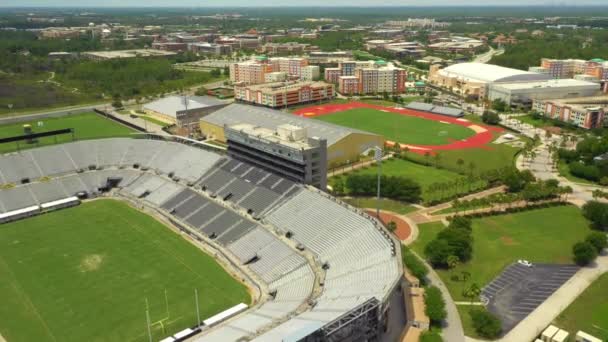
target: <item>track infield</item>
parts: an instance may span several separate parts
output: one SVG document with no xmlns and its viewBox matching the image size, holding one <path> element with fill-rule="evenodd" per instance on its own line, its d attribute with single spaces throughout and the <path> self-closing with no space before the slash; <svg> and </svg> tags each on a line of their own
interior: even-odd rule
<svg viewBox="0 0 608 342">
<path fill-rule="evenodd" d="M 312 118 L 374 133 L 383 135 L 387 140 L 387 145 L 391 146 L 397 141 L 403 149 L 407 147 L 410 151 L 421 154 L 445 150 L 456 150 L 474 148 L 492 149 L 487 144 L 491 143 L 495 134 L 504 131 L 500 128 L 487 126 L 474 123 L 462 118 L 456 118 L 407 109 L 401 109 L 358 102 L 351 102 L 346 104 L 331 104 L 307 107 L 296 110 L 294 114 L 303 117 Z M 401 123 L 388 115 L 392 114 L 407 116 L 409 120 L 405 120 Z M 375 118 L 363 118 L 372 114 Z M 331 114 L 339 114 L 335 116 Z"/>
</svg>

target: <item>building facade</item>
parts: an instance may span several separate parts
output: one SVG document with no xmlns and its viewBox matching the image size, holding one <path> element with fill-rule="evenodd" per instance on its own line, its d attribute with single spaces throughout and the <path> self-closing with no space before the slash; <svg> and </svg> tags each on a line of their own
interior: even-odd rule
<svg viewBox="0 0 608 342">
<path fill-rule="evenodd" d="M 300 183 L 309 184 L 325 191 L 327 186 L 327 140 L 316 137 L 308 137 L 306 128 L 288 124 L 280 125 L 274 130 L 263 128 L 249 124 L 238 124 L 224 128 L 228 150 L 228 155 L 276 173 L 284 177 Z"/>
<path fill-rule="evenodd" d="M 279 72 L 286 73 L 288 76 L 304 80 L 313 80 L 318 77 L 319 73 L 318 66 L 309 67 L 307 59 L 298 57 L 284 57 L 268 58 L 264 56 L 259 56 L 254 60 L 238 63 L 234 63 L 230 65 L 230 80 L 235 83 L 242 82 L 249 84 L 258 84 L 266 82 L 265 77 L 266 73 Z"/>
<path fill-rule="evenodd" d="M 338 68 L 331 68 L 325 69 L 325 77 L 326 81 L 338 84 L 338 92 L 345 94 L 363 94 L 392 93 L 401 93 L 405 92 L 405 83 L 407 79 L 407 73 L 405 69 L 395 67 L 392 63 L 388 63 L 382 60 L 360 62 L 352 61 L 340 63 Z"/>
<path fill-rule="evenodd" d="M 235 85 L 235 100 L 256 104 L 272 108 L 283 107 L 310 102 L 315 102 L 332 99 L 334 96 L 334 85 L 323 82 L 281 82 L 256 85 Z"/>
<path fill-rule="evenodd" d="M 547 117 L 574 125 L 586 129 L 600 128 L 604 126 L 605 114 L 608 107 L 608 97 L 590 97 L 588 98 L 583 98 L 548 100 L 542 100 L 534 101 L 533 105 L 533 109 L 538 112 Z"/>
</svg>

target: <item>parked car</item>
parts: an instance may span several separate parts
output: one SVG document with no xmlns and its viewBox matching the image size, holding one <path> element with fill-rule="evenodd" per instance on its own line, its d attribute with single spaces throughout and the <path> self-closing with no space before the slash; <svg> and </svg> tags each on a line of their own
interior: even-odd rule
<svg viewBox="0 0 608 342">
<path fill-rule="evenodd" d="M 520 259 L 519 261 L 518 259 L 518 264 L 522 265 L 526 267 L 533 267 L 533 264 L 530 262 L 529 261 Z"/>
</svg>

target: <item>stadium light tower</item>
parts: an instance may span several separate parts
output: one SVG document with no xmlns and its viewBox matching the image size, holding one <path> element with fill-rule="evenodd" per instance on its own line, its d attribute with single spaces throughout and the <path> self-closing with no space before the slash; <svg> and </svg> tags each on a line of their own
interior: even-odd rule
<svg viewBox="0 0 608 342">
<path fill-rule="evenodd" d="M 376 147 L 375 150 L 375 159 L 377 163 L 378 167 L 377 180 L 377 203 L 376 214 L 377 218 L 380 218 L 381 192 L 381 166 L 382 156 L 383 152 L 381 147 Z"/>
</svg>

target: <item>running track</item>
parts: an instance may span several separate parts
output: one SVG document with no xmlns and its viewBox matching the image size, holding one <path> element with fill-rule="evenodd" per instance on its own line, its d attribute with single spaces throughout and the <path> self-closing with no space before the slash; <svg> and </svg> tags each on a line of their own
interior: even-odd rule
<svg viewBox="0 0 608 342">
<path fill-rule="evenodd" d="M 473 123 L 465 119 L 454 118 L 447 116 L 418 111 L 407 109 L 399 109 L 358 102 L 351 102 L 346 104 L 330 104 L 303 108 L 295 111 L 294 114 L 299 116 L 312 118 L 315 117 L 358 108 L 368 108 L 396 113 L 402 115 L 413 116 L 430 120 L 445 122 L 470 128 L 477 132 L 477 134 L 469 138 L 461 140 L 456 140 L 444 145 L 410 145 L 400 144 L 403 148 L 407 147 L 413 152 L 421 154 L 444 150 L 454 150 L 474 148 L 492 149 L 488 145 L 494 138 L 494 133 L 504 132 L 504 129 Z M 387 145 L 391 146 L 395 143 L 387 140 Z"/>
</svg>

